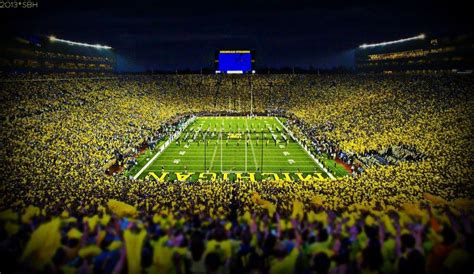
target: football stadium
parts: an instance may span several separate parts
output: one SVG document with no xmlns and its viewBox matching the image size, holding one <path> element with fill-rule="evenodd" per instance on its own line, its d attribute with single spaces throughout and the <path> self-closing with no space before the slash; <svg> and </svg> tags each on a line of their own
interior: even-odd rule
<svg viewBox="0 0 474 274">
<path fill-rule="evenodd" d="M 424 2 L 399 3 L 397 10 L 387 3 L 324 3 L 316 1 L 232 2 L 170 3 L 158 1 L 99 3 L 64 3 L 4 0 L 0 3 L 3 25 L 0 44 L 0 168 L 2 172 L 0 188 L 0 273 L 223 273 L 280 273 L 285 274 L 360 273 L 474 273 L 474 187 L 473 178 L 474 42 L 468 9 L 462 6 L 431 3 L 429 12 Z M 392 18 L 403 19 L 403 24 L 393 24 Z"/>
<path fill-rule="evenodd" d="M 149 161 L 144 165 L 136 164 L 139 170 L 133 178 L 140 178 L 147 174 L 160 181 L 167 179 L 173 179 L 183 181 L 194 177 L 200 179 L 216 180 L 218 172 L 222 180 L 263 180 L 266 175 L 275 180 L 280 180 L 279 174 L 284 175 L 286 180 L 292 180 L 289 173 L 296 174 L 301 180 L 305 177 L 302 173 L 316 174 L 317 178 L 334 177 L 309 151 L 305 150 L 299 142 L 277 117 L 200 117 L 187 120 L 188 127 L 184 128 L 180 136 L 175 138 L 170 148 L 162 145 L 152 159 L 137 159 Z M 341 173 L 347 176 L 347 172 L 342 168 Z M 172 172 L 177 176 L 170 176 L 167 171 Z M 158 178 L 157 173 L 161 173 L 164 178 Z M 168 145 L 171 143 L 169 139 L 164 143 Z M 241 174 L 249 174 L 251 177 L 246 177 Z M 261 176 L 255 177 L 256 172 Z"/>
</svg>

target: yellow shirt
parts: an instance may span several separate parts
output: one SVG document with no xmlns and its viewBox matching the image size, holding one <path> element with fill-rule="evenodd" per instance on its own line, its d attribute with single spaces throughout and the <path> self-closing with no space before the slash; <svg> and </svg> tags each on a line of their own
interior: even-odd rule
<svg viewBox="0 0 474 274">
<path fill-rule="evenodd" d="M 128 273 L 141 273 L 141 256 L 143 244 L 143 241 L 147 233 L 146 230 L 142 230 L 137 234 L 132 233 L 130 230 L 126 230 L 124 233 L 125 244 L 127 255 Z"/>
<path fill-rule="evenodd" d="M 298 256 L 299 255 L 299 251 L 297 248 L 293 248 L 291 252 L 286 257 L 281 260 L 277 259 L 273 259 L 271 262 L 271 267 L 269 273 L 271 274 L 275 274 L 279 273 L 284 274 L 289 274 L 294 273 L 295 264 Z"/>
</svg>

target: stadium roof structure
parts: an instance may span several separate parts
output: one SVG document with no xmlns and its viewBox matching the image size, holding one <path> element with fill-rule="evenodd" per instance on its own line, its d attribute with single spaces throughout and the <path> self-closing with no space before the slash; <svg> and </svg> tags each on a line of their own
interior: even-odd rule
<svg viewBox="0 0 474 274">
<path fill-rule="evenodd" d="M 75 45 L 79 46 L 88 47 L 99 49 L 112 49 L 112 47 L 105 45 L 95 44 L 91 44 L 79 42 L 75 42 L 73 41 L 56 38 L 56 37 L 51 35 L 50 37 L 49 35 L 49 40 L 52 42 L 62 42 L 71 45 Z"/>
<path fill-rule="evenodd" d="M 361 48 L 363 49 L 380 46 L 390 45 L 393 44 L 402 43 L 414 40 L 419 40 L 427 38 L 425 34 L 421 34 L 413 37 L 396 40 L 392 41 L 376 43 L 372 44 L 363 44 L 358 47 Z"/>
</svg>

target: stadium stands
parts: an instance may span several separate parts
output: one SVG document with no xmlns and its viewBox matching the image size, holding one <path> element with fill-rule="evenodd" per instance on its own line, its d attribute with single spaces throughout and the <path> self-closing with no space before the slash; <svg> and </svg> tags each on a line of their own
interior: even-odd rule
<svg viewBox="0 0 474 274">
<path fill-rule="evenodd" d="M 2 176 L 0 210 L 0 254 L 5 262 L 0 271 L 86 272 L 215 273 L 356 273 L 360 272 L 401 273 L 459 273 L 473 269 L 473 205 L 472 162 L 473 80 L 470 75 L 262 75 L 225 77 L 205 75 L 116 76 L 105 78 L 75 78 L 57 74 L 4 77 L 0 91 L 2 128 L 0 135 Z M 287 124 L 321 157 L 337 156 L 357 169 L 351 177 L 289 183 L 278 181 L 262 182 L 158 182 L 152 179 L 132 180 L 122 174 L 106 175 L 103 167 L 122 154 L 122 162 L 132 164 L 138 148 L 171 133 L 184 114 L 204 112 L 250 112 L 249 76 L 252 82 L 254 111 L 262 113 L 278 110 L 289 117 Z"/>
</svg>

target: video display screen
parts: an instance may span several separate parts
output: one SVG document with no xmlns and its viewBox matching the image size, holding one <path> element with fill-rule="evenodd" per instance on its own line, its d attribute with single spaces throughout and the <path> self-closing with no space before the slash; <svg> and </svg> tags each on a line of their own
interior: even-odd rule
<svg viewBox="0 0 474 274">
<path fill-rule="evenodd" d="M 218 70 L 222 73 L 247 73 L 252 71 L 252 55 L 250 50 L 221 50 L 218 54 Z"/>
</svg>

